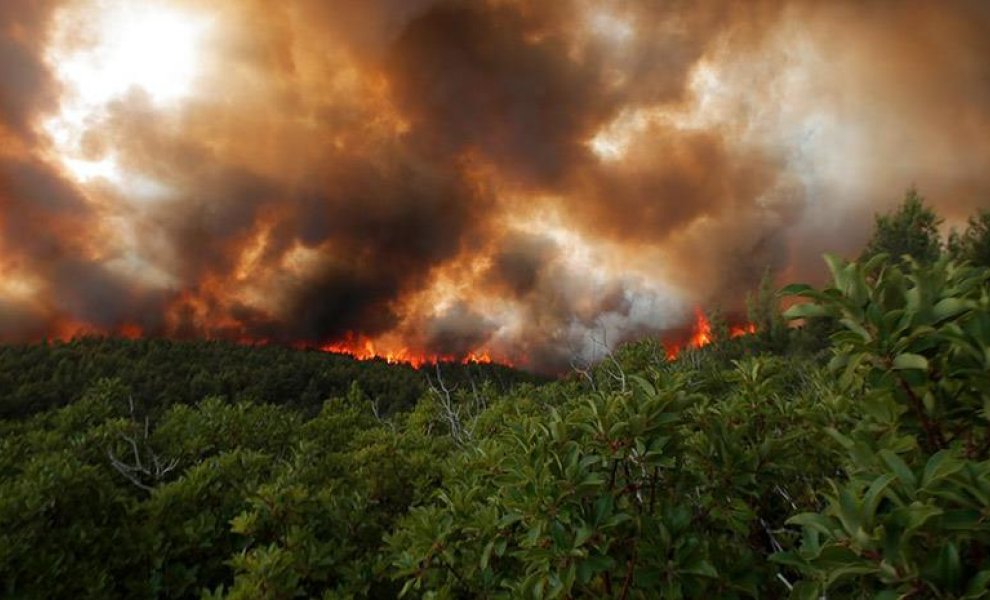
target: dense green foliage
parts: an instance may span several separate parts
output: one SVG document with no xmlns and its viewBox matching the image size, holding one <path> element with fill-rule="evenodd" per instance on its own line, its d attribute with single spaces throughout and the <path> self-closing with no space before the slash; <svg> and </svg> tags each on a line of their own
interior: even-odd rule
<svg viewBox="0 0 990 600">
<path fill-rule="evenodd" d="M 348 356 L 315 351 L 299 351 L 276 345 L 252 346 L 220 341 L 182 342 L 159 339 L 127 340 L 91 337 L 64 343 L 56 342 L 31 345 L 0 345 L 0 418 L 20 418 L 76 401 L 87 388 L 101 378 L 118 378 L 143 405 L 160 411 L 176 404 L 194 404 L 208 396 L 285 405 L 311 415 L 318 411 L 326 398 L 344 395 L 354 381 L 372 398 L 383 403 L 383 410 L 390 413 L 411 408 L 427 387 L 424 375 L 406 364 L 390 365 L 383 360 L 357 361 Z M 450 365 L 445 365 L 446 373 L 456 381 L 467 381 L 466 375 L 491 381 L 501 389 L 536 378 L 499 365 Z"/>
<path fill-rule="evenodd" d="M 805 299 L 781 316 L 768 278 L 750 300 L 750 313 L 761 329 L 753 336 L 728 337 L 669 361 L 661 344 L 648 340 L 623 346 L 594 368 L 545 384 L 504 369 L 444 366 L 428 371 L 304 352 L 224 345 L 94 340 L 1 350 L 0 443 L 0 596 L 15 598 L 84 597 L 118 598 L 476 598 L 990 598 L 990 269 L 940 256 L 920 262 L 908 255 L 896 265 L 883 253 L 853 264 L 829 256 L 831 283 L 824 289 L 792 284 L 782 294 Z M 32 389 L 48 395 L 32 403 Z"/>
<path fill-rule="evenodd" d="M 951 255 L 958 260 L 965 260 L 976 266 L 990 267 L 990 210 L 980 210 L 978 214 L 970 217 L 965 230 L 961 233 L 953 231 L 948 240 L 948 249 Z"/>
<path fill-rule="evenodd" d="M 881 254 L 887 255 L 889 261 L 899 265 L 906 255 L 922 263 L 932 263 L 940 256 L 943 245 L 938 229 L 942 221 L 930 207 L 925 205 L 923 198 L 913 186 L 906 192 L 903 202 L 897 210 L 889 214 L 880 214 L 876 216 L 874 232 L 860 258 L 864 261 Z"/>
<path fill-rule="evenodd" d="M 904 271 L 882 267 L 885 257 L 881 255 L 861 266 L 829 258 L 835 287 L 820 291 L 796 285 L 787 290 L 813 298 L 814 303 L 793 307 L 792 316 L 830 316 L 840 319 L 845 330 L 833 336 L 835 355 L 828 368 L 838 374 L 842 392 L 855 399 L 862 414 L 852 427 L 825 430 L 845 449 L 844 478 L 831 483 L 823 509 L 793 516 L 789 522 L 803 527 L 800 548 L 774 557 L 778 562 L 794 567 L 805 576 L 798 595 L 815 599 L 825 590 L 849 596 L 971 598 L 990 595 L 990 342 L 990 271 L 940 260 L 929 266 L 912 265 Z"/>
<path fill-rule="evenodd" d="M 339 589 L 346 598 L 355 593 L 392 597 L 397 585 L 389 575 L 383 537 L 413 502 L 422 500 L 439 478 L 439 465 L 454 445 L 429 407 L 433 406 L 425 390 L 416 410 L 387 421 L 378 408 L 390 399 L 372 400 L 355 380 L 345 394 L 325 402 L 315 415 L 308 408 L 257 402 L 252 396 L 225 399 L 211 395 L 192 405 L 178 402 L 151 410 L 121 378 L 95 380 L 78 401 L 22 419 L 0 421 L 0 595 L 12 597 L 193 597 L 208 593 L 244 598 L 319 595 Z M 473 379 L 491 372 L 509 378 L 508 369 L 469 369 L 445 364 L 451 387 L 459 375 L 480 394 L 494 395 L 501 384 L 497 378 Z M 380 368 L 375 362 L 354 364 L 356 370 Z M 115 341 L 111 346 L 119 350 L 137 342 Z"/>
</svg>

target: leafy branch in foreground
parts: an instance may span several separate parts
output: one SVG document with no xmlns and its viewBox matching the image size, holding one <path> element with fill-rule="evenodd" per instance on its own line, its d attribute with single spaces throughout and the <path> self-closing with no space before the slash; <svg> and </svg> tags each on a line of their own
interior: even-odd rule
<svg viewBox="0 0 990 600">
<path fill-rule="evenodd" d="M 827 431 L 846 450 L 845 477 L 832 482 L 824 510 L 799 514 L 788 521 L 802 528 L 800 548 L 774 556 L 774 560 L 801 573 L 805 579 L 794 589 L 796 598 L 817 598 L 826 592 L 843 596 L 890 598 L 926 597 L 947 598 L 981 598 L 990 596 L 990 359 L 990 271 L 941 259 L 927 266 L 909 259 L 903 269 L 888 266 L 885 255 L 877 255 L 862 265 L 827 256 L 834 283 L 823 291 L 797 284 L 782 291 L 812 300 L 789 309 L 788 318 L 834 317 L 844 329 L 832 336 L 834 355 L 829 368 L 863 411 L 863 419 L 846 431 Z"/>
</svg>

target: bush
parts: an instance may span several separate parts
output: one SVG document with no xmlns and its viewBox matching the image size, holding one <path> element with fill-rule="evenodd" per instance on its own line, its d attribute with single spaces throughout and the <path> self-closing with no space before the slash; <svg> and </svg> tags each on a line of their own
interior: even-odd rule
<svg viewBox="0 0 990 600">
<path fill-rule="evenodd" d="M 863 420 L 842 431 L 828 430 L 848 453 L 842 467 L 846 477 L 836 478 L 823 495 L 827 505 L 820 511 L 798 514 L 789 521 L 803 528 L 800 548 L 774 557 L 778 563 L 790 566 L 804 577 L 795 596 L 815 599 L 824 593 L 854 596 L 899 597 L 978 598 L 990 596 L 990 569 L 986 568 L 990 544 L 990 377 L 990 272 L 942 260 L 927 266 L 909 260 L 905 270 L 885 266 L 882 254 L 865 264 L 847 264 L 829 257 L 834 286 L 821 291 L 794 285 L 786 291 L 810 298 L 812 302 L 791 308 L 790 317 L 838 317 L 845 330 L 833 336 L 835 356 L 830 366 L 846 391 L 861 405 Z"/>
</svg>

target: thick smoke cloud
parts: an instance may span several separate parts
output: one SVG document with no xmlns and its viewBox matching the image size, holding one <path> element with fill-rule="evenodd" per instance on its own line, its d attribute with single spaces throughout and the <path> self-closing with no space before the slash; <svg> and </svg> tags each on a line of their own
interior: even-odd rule
<svg viewBox="0 0 990 600">
<path fill-rule="evenodd" d="M 487 0 L 296 0 L 291 2 L 158 0 L 140 5 L 162 23 L 180 23 L 160 47 L 129 52 L 150 64 L 114 69 L 103 16 L 138 10 L 123 0 L 9 0 L 0 8 L 0 340 L 22 340 L 93 332 L 299 343 L 406 357 L 486 355 L 550 372 L 625 340 L 683 327 L 697 304 L 734 310 L 768 267 L 787 278 L 817 276 L 824 249 L 853 252 L 868 234 L 872 213 L 889 207 L 913 183 L 951 220 L 960 220 L 990 199 L 990 9 L 983 2 L 686 2 Z M 72 71 L 80 60 L 96 61 L 88 79 Z M 192 47 L 192 59 L 182 72 L 173 63 Z M 148 78 L 156 69 L 170 73 L 163 81 Z M 122 32 L 134 23 L 110 21 Z"/>
</svg>

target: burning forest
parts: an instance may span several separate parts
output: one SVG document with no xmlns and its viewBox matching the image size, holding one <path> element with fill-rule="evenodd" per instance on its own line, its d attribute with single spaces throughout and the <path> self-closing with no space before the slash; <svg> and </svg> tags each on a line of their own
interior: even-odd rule
<svg viewBox="0 0 990 600">
<path fill-rule="evenodd" d="M 868 236 L 872 213 L 892 206 L 906 187 L 917 184 L 952 224 L 990 198 L 990 10 L 984 2 L 901 2 L 884 8 L 858 2 L 763 1 L 683 2 L 488 0 L 255 1 L 4 0 L 0 13 L 0 341 L 26 341 L 94 333 L 128 337 L 208 338 L 302 346 L 417 364 L 434 359 L 501 362 L 551 372 L 595 351 L 596 331 L 606 331 L 610 345 L 649 335 L 669 342 L 669 354 L 708 343 L 711 333 L 696 305 L 741 312 L 742 299 L 768 268 L 785 280 L 816 278 L 823 249 L 854 252 Z M 732 335 L 753 331 L 740 323 Z M 693 328 L 689 339 L 672 334 Z"/>
</svg>

